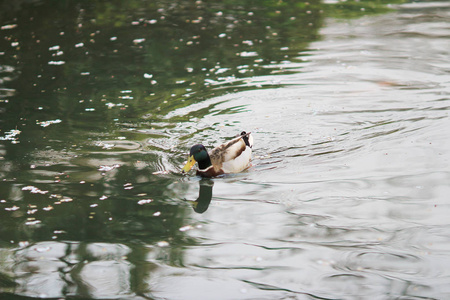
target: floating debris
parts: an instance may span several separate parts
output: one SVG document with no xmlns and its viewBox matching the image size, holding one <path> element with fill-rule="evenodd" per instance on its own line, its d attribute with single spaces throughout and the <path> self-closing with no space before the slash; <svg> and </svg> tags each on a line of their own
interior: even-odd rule
<svg viewBox="0 0 450 300">
<path fill-rule="evenodd" d="M 134 188 L 132 185 L 132 183 L 127 183 L 125 184 L 124 185 L 124 189 L 129 190 Z"/>
<path fill-rule="evenodd" d="M 48 192 L 49 191 L 45 191 L 41 190 L 38 188 L 34 186 L 26 186 L 22 188 L 22 191 L 30 191 L 31 193 L 38 194 L 47 194 Z"/>
<path fill-rule="evenodd" d="M 19 209 L 21 207 L 19 207 L 15 205 L 9 208 L 5 208 L 6 211 L 15 211 Z"/>
<path fill-rule="evenodd" d="M 56 119 L 56 120 L 40 121 L 36 121 L 36 124 L 43 126 L 41 127 L 46 127 L 51 125 L 53 124 L 57 124 L 62 122 L 62 120 L 60 119 Z"/>
<path fill-rule="evenodd" d="M 118 107 L 127 107 L 129 106 L 122 103 L 116 103 L 118 104 L 110 102 L 109 102 L 105 104 L 109 109 L 110 109 L 117 106 Z M 118 119 L 114 120 L 117 121 L 117 120 Z"/>
<path fill-rule="evenodd" d="M 193 227 L 191 225 L 187 225 L 185 226 L 184 226 L 180 228 L 179 227 L 179 231 L 184 232 L 192 229 Z"/>
<path fill-rule="evenodd" d="M 138 200 L 137 204 L 142 205 L 150 203 L 154 200 L 152 199 L 144 199 L 139 201 Z"/>
<path fill-rule="evenodd" d="M 65 63 L 65 61 L 49 61 L 48 64 L 51 65 L 64 65 Z"/>
<path fill-rule="evenodd" d="M 241 57 L 253 57 L 258 56 L 258 53 L 254 51 L 244 51 L 237 54 Z"/>
<path fill-rule="evenodd" d="M 29 246 L 29 242 L 27 241 L 21 241 L 18 243 L 20 248 L 21 246 L 22 248 L 25 247 Z"/>
<path fill-rule="evenodd" d="M 29 221 L 25 222 L 25 225 L 36 225 L 42 222 L 39 220 L 31 220 L 33 221 Z"/>
<path fill-rule="evenodd" d="M 169 245 L 170 244 L 166 241 L 159 241 L 158 243 L 157 241 L 157 246 L 162 247 L 168 247 Z"/>
<path fill-rule="evenodd" d="M 230 68 L 220 68 L 216 70 L 215 73 L 216 74 L 218 74 L 225 73 L 225 72 L 230 70 Z"/>
<path fill-rule="evenodd" d="M 7 30 L 16 28 L 18 25 L 16 24 L 9 24 L 7 25 L 1 26 L 1 30 Z"/>
<path fill-rule="evenodd" d="M 106 165 L 101 165 L 98 170 L 102 172 L 107 172 L 117 168 L 121 166 L 119 164 L 115 164 L 113 165 L 108 166 Z"/>
<path fill-rule="evenodd" d="M 0 140 L 5 140 L 16 141 L 17 139 L 17 137 L 15 137 L 21 133 L 21 131 L 19 130 L 14 129 L 16 130 L 11 130 L 7 132 L 4 133 L 6 134 L 2 137 L 0 137 Z"/>
<path fill-rule="evenodd" d="M 27 214 L 33 214 L 37 212 L 39 210 L 37 209 L 31 209 L 27 211 Z"/>
</svg>

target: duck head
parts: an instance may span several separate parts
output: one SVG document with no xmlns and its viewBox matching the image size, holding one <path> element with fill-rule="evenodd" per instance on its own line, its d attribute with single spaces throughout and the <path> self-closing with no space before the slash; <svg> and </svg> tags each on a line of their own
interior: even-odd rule
<svg viewBox="0 0 450 300">
<path fill-rule="evenodd" d="M 199 169 L 205 169 L 211 166 L 211 161 L 208 153 L 206 149 L 203 145 L 199 144 L 192 146 L 190 150 L 189 158 L 186 164 L 183 168 L 182 170 L 183 172 L 187 172 L 194 166 L 196 162 L 199 164 Z"/>
</svg>

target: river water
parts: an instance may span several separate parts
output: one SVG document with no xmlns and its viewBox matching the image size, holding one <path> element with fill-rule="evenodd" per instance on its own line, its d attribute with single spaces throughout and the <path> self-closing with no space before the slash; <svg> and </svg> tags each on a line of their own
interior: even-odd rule
<svg viewBox="0 0 450 300">
<path fill-rule="evenodd" d="M 57 19 L 52 30 L 29 9 L 22 8 L 26 20 L 12 17 L 2 25 L 1 73 L 0 192 L 0 295 L 6 299 L 43 298 L 122 299 L 446 299 L 450 297 L 450 187 L 450 105 L 450 6 L 448 2 L 417 2 L 392 5 L 388 11 L 348 18 L 322 14 L 323 6 L 305 10 L 314 20 L 296 24 L 296 11 L 276 10 L 274 19 L 258 19 L 259 10 L 243 7 L 231 12 L 220 7 L 202 7 L 199 0 L 188 21 L 175 22 L 186 17 L 170 5 L 137 10 L 131 19 L 117 17 L 113 26 L 105 21 L 111 15 L 91 17 L 90 10 L 108 11 L 103 7 L 74 7 L 76 18 Z M 201 142 L 210 148 L 243 131 L 251 131 L 255 141 L 252 167 L 241 173 L 208 180 L 179 173 L 191 145 Z M 219 26 L 185 38 L 208 19 L 195 12 L 214 11 L 208 22 Z M 261 34 L 239 25 L 263 22 L 270 23 Z M 283 28 L 277 13 L 295 23 Z M 33 19 L 50 32 L 33 28 Z M 36 9 L 52 10 L 34 3 Z M 24 26 L 29 35 L 18 32 Z M 161 25 L 153 33 L 151 25 Z M 228 20 L 222 28 L 220 18 Z"/>
</svg>

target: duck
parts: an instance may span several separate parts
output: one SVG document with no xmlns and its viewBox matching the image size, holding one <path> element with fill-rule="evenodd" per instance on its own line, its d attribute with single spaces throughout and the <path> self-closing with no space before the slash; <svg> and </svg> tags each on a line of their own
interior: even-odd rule
<svg viewBox="0 0 450 300">
<path fill-rule="evenodd" d="M 197 144 L 191 147 L 188 161 L 181 171 L 185 173 L 189 172 L 196 163 L 198 163 L 198 168 L 196 174 L 202 177 L 211 178 L 230 173 L 238 173 L 244 170 L 249 166 L 251 159 L 253 143 L 253 137 L 250 132 L 242 131 L 240 135 L 225 143 L 216 147 L 208 152 L 205 146 L 201 144 Z"/>
</svg>

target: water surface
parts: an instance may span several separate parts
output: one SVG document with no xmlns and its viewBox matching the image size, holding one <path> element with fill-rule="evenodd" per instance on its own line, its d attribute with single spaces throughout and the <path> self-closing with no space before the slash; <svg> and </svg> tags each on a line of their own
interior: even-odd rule
<svg viewBox="0 0 450 300">
<path fill-rule="evenodd" d="M 369 13 L 371 4 L 355 13 L 349 8 L 315 2 L 283 5 L 268 2 L 262 7 L 245 2 L 239 7 L 198 2 L 156 3 L 132 1 L 127 5 L 85 5 L 63 2 L 56 4 L 44 1 L 9 9 L 2 17 L 0 60 L 0 267 L 0 295 L 9 298 L 166 299 L 445 299 L 450 296 L 449 173 L 450 144 L 449 121 L 449 65 L 450 7 L 447 2 L 422 2 L 391 5 L 378 14 Z M 191 144 L 200 142 L 213 147 L 243 130 L 252 131 L 255 141 L 253 165 L 245 172 L 211 180 L 179 174 Z"/>
</svg>

